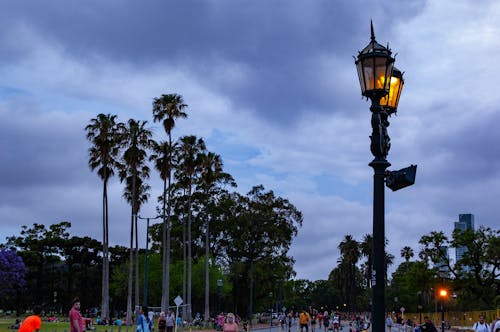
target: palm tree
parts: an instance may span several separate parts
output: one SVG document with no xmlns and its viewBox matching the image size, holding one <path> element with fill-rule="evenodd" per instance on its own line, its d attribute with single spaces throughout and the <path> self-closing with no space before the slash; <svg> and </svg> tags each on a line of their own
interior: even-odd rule
<svg viewBox="0 0 500 332">
<path fill-rule="evenodd" d="M 348 298 L 349 306 L 349 310 L 355 310 L 355 300 L 357 296 L 356 281 L 356 265 L 358 261 L 360 256 L 359 243 L 350 235 L 346 235 L 343 240 L 338 247 L 341 253 L 340 263 L 346 267 L 346 294 Z"/>
<path fill-rule="evenodd" d="M 223 193 L 219 185 L 228 184 L 234 187 L 236 184 L 233 178 L 230 174 L 223 172 L 223 164 L 220 156 L 212 152 L 208 152 L 208 153 L 200 155 L 200 160 L 201 172 L 198 184 L 200 190 L 202 191 L 205 202 L 205 212 L 204 214 L 206 219 L 205 226 L 205 313 L 204 318 L 208 322 L 210 316 L 209 303 L 209 259 L 210 255 L 209 244 L 209 226 L 210 222 L 209 211 L 211 205 L 217 204 L 217 198 Z"/>
<path fill-rule="evenodd" d="M 403 247 L 403 248 L 400 253 L 402 258 L 404 258 L 406 262 L 410 262 L 408 261 L 414 256 L 414 252 L 412 248 L 408 246 Z"/>
<path fill-rule="evenodd" d="M 90 122 L 85 128 L 87 139 L 93 144 L 89 150 L 89 165 L 92 171 L 98 168 L 97 172 L 99 177 L 103 180 L 103 195 L 102 199 L 103 209 L 103 258 L 102 281 L 102 294 L 101 311 L 102 317 L 109 317 L 109 275 L 108 232 L 108 211 L 107 186 L 109 178 L 114 175 L 114 171 L 118 164 L 117 158 L 119 153 L 120 136 L 118 134 L 118 127 L 116 121 L 117 116 L 115 115 L 101 113 L 95 118 L 90 120 Z"/>
<path fill-rule="evenodd" d="M 393 264 L 395 256 L 391 254 L 386 252 L 385 254 L 384 263 L 384 273 L 385 279 L 387 282 L 388 278 L 388 268 Z M 388 242 L 386 239 L 386 243 Z"/>
<path fill-rule="evenodd" d="M 180 137 L 179 152 L 179 166 L 176 176 L 183 185 L 186 191 L 187 201 L 186 210 L 187 208 L 187 294 L 186 298 L 187 310 L 187 319 L 191 320 L 192 317 L 191 312 L 191 287 L 192 253 L 191 225 L 192 219 L 192 203 L 193 185 L 195 181 L 195 177 L 200 168 L 200 155 L 206 148 L 203 139 L 202 139 L 192 135 L 188 136 Z"/>
<path fill-rule="evenodd" d="M 131 205 L 130 251 L 130 257 L 127 304 L 127 323 L 131 323 L 132 305 L 132 291 L 134 247 L 133 239 L 135 232 L 136 240 L 135 260 L 136 262 L 135 305 L 139 306 L 139 279 L 138 256 L 137 221 L 137 216 L 140 210 L 141 204 L 147 200 L 149 187 L 143 181 L 149 177 L 149 168 L 146 164 L 147 156 L 147 150 L 151 149 L 152 143 L 151 139 L 152 135 L 151 131 L 145 128 L 147 122 L 130 119 L 127 124 L 120 126 L 120 133 L 122 136 L 122 146 L 125 150 L 122 157 L 124 163 L 121 165 L 119 174 L 121 182 L 126 181 L 126 187 L 124 191 L 124 196 Z"/>
<path fill-rule="evenodd" d="M 371 288 L 371 282 L 373 266 L 372 267 L 373 259 L 373 239 L 372 235 L 368 234 L 365 234 L 361 243 L 360 244 L 361 255 L 365 257 L 366 257 L 367 260 L 365 264 L 365 271 L 364 276 L 366 280 L 366 282 L 367 288 Z"/>
<path fill-rule="evenodd" d="M 156 161 L 156 168 L 160 171 L 160 175 L 164 182 L 163 199 L 163 220 L 162 243 L 163 252 L 162 289 L 162 298 L 161 303 L 162 311 L 166 311 L 169 304 L 169 288 L 170 282 L 169 278 L 170 264 L 170 231 L 171 227 L 170 222 L 171 205 L 172 157 L 172 131 L 175 126 L 175 121 L 179 118 L 187 118 L 187 114 L 182 110 L 188 106 L 184 102 L 182 96 L 175 94 L 163 94 L 162 96 L 153 100 L 153 114 L 154 122 L 162 122 L 164 128 L 168 138 L 168 143 L 161 143 L 160 146 L 167 144 L 161 151 L 165 154 L 162 161 Z"/>
</svg>

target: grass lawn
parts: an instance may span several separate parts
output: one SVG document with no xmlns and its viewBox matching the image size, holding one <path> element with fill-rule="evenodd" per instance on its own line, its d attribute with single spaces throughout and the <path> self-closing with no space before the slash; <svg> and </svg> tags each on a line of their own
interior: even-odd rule
<svg viewBox="0 0 500 332">
<path fill-rule="evenodd" d="M 43 321 L 41 327 L 40 332 L 69 332 L 69 322 L 65 321 L 61 322 L 51 322 Z M 120 331 L 117 326 L 101 326 L 96 326 L 96 332 L 136 332 L 135 326 L 127 327 L 123 325 Z M 17 330 L 8 328 L 15 323 L 15 316 L 10 318 L 0 318 L 0 332 L 17 332 Z"/>
</svg>

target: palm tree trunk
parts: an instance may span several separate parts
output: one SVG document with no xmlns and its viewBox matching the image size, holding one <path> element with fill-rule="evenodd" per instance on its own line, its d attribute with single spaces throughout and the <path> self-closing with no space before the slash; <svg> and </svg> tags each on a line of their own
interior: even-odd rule
<svg viewBox="0 0 500 332">
<path fill-rule="evenodd" d="M 167 242 L 166 265 L 166 287 L 165 292 L 166 296 L 167 306 L 169 305 L 170 293 L 169 294 L 170 286 L 170 262 L 171 240 L 171 181 L 172 183 L 170 166 L 169 167 L 168 177 L 167 200 Z M 169 151 L 169 166 L 171 163 L 171 156 Z M 170 144 L 171 146 L 171 138 L 169 138 Z"/>
<path fill-rule="evenodd" d="M 209 224 L 208 215 L 207 213 L 206 220 L 207 218 L 206 223 L 205 246 L 205 313 L 204 317 L 206 322 L 208 323 L 210 315 L 209 306 Z"/>
<path fill-rule="evenodd" d="M 103 257 L 102 278 L 102 282 L 101 311 L 103 318 L 107 317 L 108 313 L 109 293 L 109 266 L 108 243 L 108 226 L 107 191 L 107 180 L 104 180 L 103 187 Z"/>
<path fill-rule="evenodd" d="M 139 294 L 140 296 L 139 287 L 139 256 L 138 251 L 139 253 L 138 246 L 138 227 L 137 210 L 136 212 L 133 217 L 134 217 L 135 234 L 135 299 L 136 307 L 140 306 L 140 299 Z"/>
<path fill-rule="evenodd" d="M 167 312 L 168 303 L 167 288 L 167 276 L 169 268 L 169 260 L 167 256 L 168 250 L 167 248 L 169 244 L 169 237 L 168 222 L 166 218 L 166 180 L 165 178 L 163 188 L 163 213 L 162 217 L 163 221 L 162 238 L 162 249 L 163 247 L 162 256 L 163 263 L 162 266 L 162 288 L 161 309 L 163 312 Z"/>
<path fill-rule="evenodd" d="M 129 267 L 128 282 L 127 305 L 127 323 L 128 325 L 132 324 L 132 303 L 133 271 L 133 243 L 134 223 L 133 212 L 133 208 L 132 206 L 130 233 L 130 237 L 129 260 Z"/>
<path fill-rule="evenodd" d="M 186 301 L 187 287 L 187 258 L 186 237 L 186 221 L 184 221 L 182 227 L 182 237 L 183 263 L 183 297 L 184 301 Z M 183 319 L 187 318 L 187 313 L 186 306 L 183 306 Z"/>
<path fill-rule="evenodd" d="M 188 308 L 187 318 L 190 322 L 192 318 L 191 297 L 192 293 L 191 294 L 192 288 L 191 286 L 192 282 L 192 250 L 191 227 L 192 220 L 191 201 L 191 182 L 188 189 L 188 214 L 187 237 L 187 250 L 188 250 L 187 254 L 188 258 L 187 267 L 187 299 L 186 303 Z"/>
<path fill-rule="evenodd" d="M 135 227 L 135 260 L 136 264 L 135 273 L 135 298 L 134 296 L 135 302 L 135 314 L 137 318 L 139 314 L 140 299 L 139 301 L 139 271 L 138 248 L 138 233 L 137 216 L 138 210 L 137 212 L 136 191 L 136 178 L 135 165 L 131 165 L 134 171 L 132 179 L 132 203 L 131 201 L 132 209 L 132 226 L 133 230 Z"/>
</svg>

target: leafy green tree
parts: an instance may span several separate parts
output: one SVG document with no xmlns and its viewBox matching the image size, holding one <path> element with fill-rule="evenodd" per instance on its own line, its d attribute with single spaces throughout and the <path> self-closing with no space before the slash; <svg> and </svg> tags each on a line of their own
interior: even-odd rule
<svg viewBox="0 0 500 332">
<path fill-rule="evenodd" d="M 25 225 L 21 227 L 20 236 L 12 236 L 7 238 L 7 247 L 16 248 L 19 254 L 22 258 L 28 270 L 26 277 L 28 293 L 25 299 L 25 303 L 35 302 L 40 303 L 46 303 L 52 300 L 49 296 L 54 290 L 55 284 L 52 282 L 58 280 L 57 273 L 60 267 L 59 249 L 56 245 L 56 238 L 67 238 L 68 236 L 66 229 L 70 223 L 65 222 L 55 225 L 53 225 L 48 229 L 42 224 L 35 223 L 31 228 Z"/>
<path fill-rule="evenodd" d="M 422 236 L 419 242 L 423 247 L 419 254 L 420 257 L 427 261 L 446 266 L 453 279 L 454 292 L 458 294 L 458 303 L 462 308 L 475 309 L 482 309 L 491 308 L 500 294 L 500 284 L 498 280 L 500 276 L 500 242 L 499 237 L 500 231 L 481 226 L 477 231 L 470 229 L 464 231 L 458 230 L 454 231 L 451 240 L 441 232 L 434 231 L 427 235 Z M 458 247 L 464 247 L 466 250 L 462 258 L 453 265 L 448 256 L 441 248 L 445 246 Z"/>
<path fill-rule="evenodd" d="M 433 303 L 429 295 L 433 293 L 431 290 L 435 285 L 437 281 L 435 272 L 429 268 L 427 263 L 423 261 L 402 262 L 392 275 L 392 279 L 390 285 L 386 290 L 387 306 L 395 310 L 399 310 L 399 308 L 402 304 L 409 312 L 418 312 L 418 305 L 424 305 L 424 310 L 431 310 Z M 393 298 L 398 298 L 398 303 L 393 302 Z"/>
<path fill-rule="evenodd" d="M 35 224 L 31 227 L 23 226 L 19 236 L 14 236 L 7 238 L 6 247 L 15 248 L 27 267 L 26 280 L 26 292 L 17 294 L 18 307 L 25 307 L 37 303 L 45 303 L 45 311 L 62 310 L 61 303 L 69 303 L 74 296 L 79 296 L 83 303 L 89 306 L 97 306 L 100 298 L 99 289 L 93 287 L 101 281 L 99 273 L 102 268 L 102 245 L 99 241 L 86 237 L 70 237 L 68 231 L 71 225 L 68 221 L 51 225 L 47 228 L 41 224 Z"/>
<path fill-rule="evenodd" d="M 265 293 L 271 291 L 277 277 L 281 280 L 286 280 L 292 275 L 293 258 L 286 256 L 292 241 L 302 223 L 302 213 L 286 199 L 275 195 L 273 191 L 266 191 L 262 185 L 252 188 L 246 196 L 234 193 L 226 197 L 223 205 L 226 210 L 227 218 L 221 219 L 214 223 L 214 228 L 222 232 L 219 242 L 221 255 L 225 255 L 225 260 L 230 272 L 232 284 L 240 287 L 233 287 L 233 302 L 241 311 L 248 307 L 250 317 L 253 312 L 253 284 L 260 284 L 256 298 L 268 298 Z M 274 276 L 268 272 L 276 269 L 280 272 L 280 276 Z M 243 289 L 249 289 L 249 295 L 242 293 Z"/>
<path fill-rule="evenodd" d="M 186 303 L 187 305 L 187 319 L 191 321 L 192 315 L 192 308 L 191 304 L 192 294 L 192 289 L 191 285 L 192 281 L 192 211 L 192 204 L 193 188 L 200 170 L 201 164 L 201 155 L 206 149 L 203 139 L 191 135 L 181 137 L 179 145 L 179 165 L 176 176 L 180 185 L 183 187 L 187 201 L 186 210 L 187 208 L 187 287 Z"/>
<path fill-rule="evenodd" d="M 61 277 L 62 278 L 59 289 L 55 289 L 62 303 L 70 303 L 72 297 L 78 296 L 85 305 L 90 307 L 97 305 L 97 299 L 99 299 L 99 294 L 91 290 L 95 289 L 94 285 L 98 284 L 100 280 L 99 276 L 102 260 L 102 246 L 100 242 L 87 236 L 83 237 L 72 236 L 59 242 L 58 246 L 60 249 L 60 255 L 63 259 L 64 268 Z M 110 250 L 110 269 L 113 264 L 113 256 Z M 90 290 L 83 292 L 82 290 Z"/>
<path fill-rule="evenodd" d="M 200 176 L 197 185 L 199 190 L 202 194 L 202 199 L 205 207 L 204 212 L 202 215 L 205 219 L 205 304 L 205 320 L 208 322 L 210 315 L 209 303 L 210 291 L 210 272 L 209 268 L 210 246 L 210 215 L 209 211 L 213 209 L 222 195 L 225 191 L 223 187 L 226 185 L 237 186 L 233 178 L 230 174 L 223 172 L 223 164 L 220 156 L 212 152 L 200 154 Z"/>
<path fill-rule="evenodd" d="M 108 239 L 108 210 L 107 185 L 109 178 L 113 175 L 118 163 L 117 158 L 119 153 L 120 137 L 118 134 L 118 127 L 116 121 L 117 116 L 109 114 L 106 115 L 101 113 L 95 118 L 91 119 L 89 124 L 85 128 L 87 138 L 92 144 L 89 150 L 89 165 L 92 171 L 97 169 L 98 176 L 103 180 L 103 195 L 102 199 L 103 203 L 103 257 L 102 280 L 102 295 L 101 312 L 104 318 L 109 316 L 109 259 L 108 248 L 109 244 Z"/>
<path fill-rule="evenodd" d="M 175 126 L 176 120 L 180 118 L 187 118 L 187 114 L 183 111 L 187 106 L 184 102 L 182 96 L 175 94 L 163 94 L 162 96 L 153 100 L 153 117 L 155 122 L 162 122 L 163 126 L 168 138 L 167 142 L 161 142 L 155 146 L 155 154 L 153 158 L 155 161 L 155 166 L 160 173 L 160 176 L 163 181 L 162 207 L 163 223 L 162 240 L 163 258 L 162 297 L 162 310 L 165 311 L 169 304 L 169 297 L 170 283 L 169 279 L 170 265 L 170 236 L 171 222 L 170 218 L 171 212 L 171 189 L 174 149 L 172 138 L 172 131 Z"/>
<path fill-rule="evenodd" d="M 135 305 L 139 307 L 139 270 L 137 228 L 137 217 L 141 206 L 148 198 L 149 186 L 144 182 L 149 176 L 150 170 L 146 163 L 148 159 L 147 154 L 148 150 L 152 147 L 152 132 L 146 128 L 147 121 L 138 121 L 130 118 L 127 125 L 120 125 L 121 142 L 121 146 L 124 150 L 122 158 L 123 162 L 120 166 L 119 176 L 121 181 L 126 181 L 126 186 L 124 192 L 124 196 L 131 205 L 130 251 L 130 256 L 129 279 L 128 283 L 129 287 L 127 298 L 127 323 L 131 323 L 132 305 L 133 256 L 134 250 L 134 232 L 135 234 L 135 255 L 136 259 L 135 292 Z"/>
</svg>

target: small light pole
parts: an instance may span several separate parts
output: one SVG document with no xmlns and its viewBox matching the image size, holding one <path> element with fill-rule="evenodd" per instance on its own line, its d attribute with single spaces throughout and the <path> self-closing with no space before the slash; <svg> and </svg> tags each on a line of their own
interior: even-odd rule
<svg viewBox="0 0 500 332">
<path fill-rule="evenodd" d="M 273 316 L 272 318 L 273 310 L 273 292 L 269 292 L 270 304 L 270 329 L 272 329 L 272 322 Z"/>
<path fill-rule="evenodd" d="M 223 284 L 223 280 L 222 279 L 218 279 L 217 282 L 217 286 L 218 304 L 218 313 L 222 312 L 221 311 L 221 289 Z"/>
<path fill-rule="evenodd" d="M 419 314 L 419 323 L 421 326 L 422 322 L 422 308 L 423 310 L 422 301 L 422 291 L 419 291 L 417 292 L 418 296 L 418 303 L 417 307 Z"/>
<path fill-rule="evenodd" d="M 442 287 L 439 291 L 439 297 L 441 301 L 441 332 L 444 332 L 445 330 L 445 320 L 444 303 L 445 301 L 448 297 L 448 293 L 447 289 L 443 288 Z"/>
<path fill-rule="evenodd" d="M 151 218 L 152 220 L 160 218 L 162 216 L 150 217 L 146 217 L 144 218 L 138 215 L 138 219 L 146 220 L 147 221 L 146 234 L 146 239 L 145 260 L 144 274 L 143 291 L 143 307 L 146 308 L 148 307 L 148 297 L 147 299 L 148 293 L 148 266 L 149 264 L 148 259 L 149 233 L 149 226 Z"/>
</svg>

